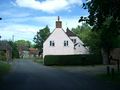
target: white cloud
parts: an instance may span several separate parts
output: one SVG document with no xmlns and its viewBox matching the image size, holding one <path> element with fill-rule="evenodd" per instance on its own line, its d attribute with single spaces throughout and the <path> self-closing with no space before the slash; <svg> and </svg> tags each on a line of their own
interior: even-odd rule
<svg viewBox="0 0 120 90">
<path fill-rule="evenodd" d="M 12 25 L 8 25 L 4 27 L 0 28 L 0 33 L 2 37 L 3 41 L 4 39 L 7 40 L 11 40 L 12 39 L 12 35 L 16 36 L 15 37 L 15 40 L 22 40 L 20 39 L 31 40 L 29 41 L 33 42 L 33 38 L 39 28 L 35 26 L 24 25 L 16 24 L 10 24 Z"/>
<path fill-rule="evenodd" d="M 3 16 L 14 17 L 15 18 L 26 17 L 30 16 L 30 13 L 23 12 L 25 13 L 16 12 L 12 10 L 7 10 L 9 11 L 2 11 L 0 14 Z"/>
<path fill-rule="evenodd" d="M 64 10 L 66 9 L 70 11 L 69 9 L 73 6 L 75 5 L 79 5 L 79 7 L 82 3 L 82 0 L 47 0 L 43 1 L 31 0 L 16 0 L 15 5 L 16 3 L 15 7 L 17 5 L 21 7 L 31 8 L 34 9 L 39 10 L 50 13 L 53 13 L 57 11 Z"/>
</svg>

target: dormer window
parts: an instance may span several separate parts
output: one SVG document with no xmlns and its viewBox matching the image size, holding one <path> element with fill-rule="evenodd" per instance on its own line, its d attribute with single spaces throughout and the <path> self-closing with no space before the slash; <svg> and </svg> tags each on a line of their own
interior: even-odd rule
<svg viewBox="0 0 120 90">
<path fill-rule="evenodd" d="M 66 39 L 64 42 L 64 46 L 68 46 L 68 41 Z"/>
<path fill-rule="evenodd" d="M 54 41 L 50 41 L 50 46 L 55 46 L 55 42 Z"/>
<path fill-rule="evenodd" d="M 76 43 L 76 39 L 71 39 L 73 43 Z"/>
</svg>

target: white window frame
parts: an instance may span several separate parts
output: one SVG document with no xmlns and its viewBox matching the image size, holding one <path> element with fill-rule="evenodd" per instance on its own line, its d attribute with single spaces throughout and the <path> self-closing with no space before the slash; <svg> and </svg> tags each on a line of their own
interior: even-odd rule
<svg viewBox="0 0 120 90">
<path fill-rule="evenodd" d="M 51 40 L 49 44 L 49 45 L 54 47 L 55 46 L 55 42 Z"/>
<path fill-rule="evenodd" d="M 64 47 L 70 46 L 69 45 L 69 44 L 68 40 L 64 40 Z"/>
</svg>

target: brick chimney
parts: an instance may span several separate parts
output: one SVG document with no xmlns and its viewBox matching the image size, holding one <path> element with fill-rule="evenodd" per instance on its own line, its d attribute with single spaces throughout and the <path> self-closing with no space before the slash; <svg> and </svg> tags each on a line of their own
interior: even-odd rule
<svg viewBox="0 0 120 90">
<path fill-rule="evenodd" d="M 60 17 L 58 15 L 58 21 L 56 21 L 56 28 L 62 28 L 62 21 L 60 21 Z"/>
</svg>

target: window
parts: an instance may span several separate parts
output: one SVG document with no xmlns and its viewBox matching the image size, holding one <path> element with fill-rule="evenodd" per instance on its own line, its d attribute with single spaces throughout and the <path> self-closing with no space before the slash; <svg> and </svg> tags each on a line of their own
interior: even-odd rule
<svg viewBox="0 0 120 90">
<path fill-rule="evenodd" d="M 74 42 L 72 43 L 76 43 L 76 39 L 70 39 Z"/>
<path fill-rule="evenodd" d="M 68 46 L 68 41 L 64 41 L 64 46 Z"/>
<path fill-rule="evenodd" d="M 50 46 L 55 46 L 55 45 L 54 41 L 50 41 Z"/>
<path fill-rule="evenodd" d="M 73 42 L 76 43 L 76 39 L 75 38 Z"/>
</svg>

